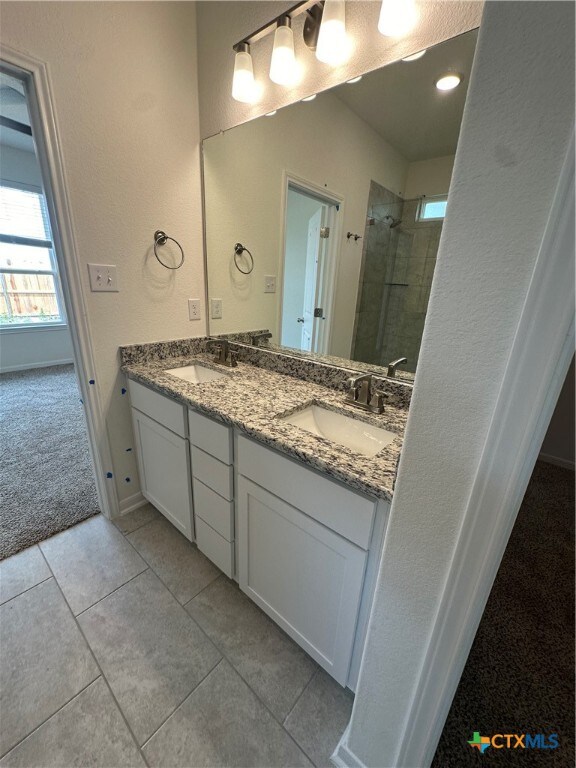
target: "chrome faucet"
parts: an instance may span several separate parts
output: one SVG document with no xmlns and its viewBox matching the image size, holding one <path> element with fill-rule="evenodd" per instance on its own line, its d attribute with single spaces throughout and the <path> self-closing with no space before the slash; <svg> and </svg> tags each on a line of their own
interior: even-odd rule
<svg viewBox="0 0 576 768">
<path fill-rule="evenodd" d="M 208 340 L 207 345 L 208 349 L 214 350 L 216 354 L 213 360 L 217 363 L 229 367 L 237 367 L 237 352 L 229 349 L 229 343 L 227 339 L 214 339 L 212 340 Z"/>
<path fill-rule="evenodd" d="M 251 345 L 257 347 L 259 346 L 259 342 L 265 340 L 272 338 L 272 333 L 268 332 L 263 332 L 261 333 L 255 334 L 251 336 Z"/>
<path fill-rule="evenodd" d="M 376 390 L 372 393 L 373 376 L 369 374 L 365 374 L 357 377 L 350 377 L 347 381 L 347 388 L 344 401 L 356 407 L 376 413 L 382 413 L 384 409 L 383 401 L 385 394 L 382 390 Z"/>
<path fill-rule="evenodd" d="M 396 369 L 398 365 L 402 364 L 406 364 L 408 362 L 406 357 L 402 357 L 388 364 L 387 375 L 389 377 L 395 377 L 396 373 Z"/>
</svg>

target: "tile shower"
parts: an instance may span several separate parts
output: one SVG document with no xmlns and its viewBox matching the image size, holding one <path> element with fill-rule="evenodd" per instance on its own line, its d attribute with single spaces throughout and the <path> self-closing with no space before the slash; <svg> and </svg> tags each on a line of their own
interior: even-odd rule
<svg viewBox="0 0 576 768">
<path fill-rule="evenodd" d="M 353 359 L 377 365 L 386 365 L 392 360 L 402 357 L 408 357 L 408 363 L 402 369 L 414 372 L 416 368 L 442 226 L 442 221 L 417 222 L 419 200 L 406 201 L 372 180 L 369 196 L 352 350 Z"/>
</svg>

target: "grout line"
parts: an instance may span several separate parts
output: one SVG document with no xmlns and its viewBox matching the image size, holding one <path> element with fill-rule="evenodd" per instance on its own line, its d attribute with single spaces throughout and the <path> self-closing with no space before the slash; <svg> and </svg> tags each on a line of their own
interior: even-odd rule
<svg viewBox="0 0 576 768">
<path fill-rule="evenodd" d="M 54 580 L 61 595 L 68 608 L 79 631 L 105 683 L 113 700 L 114 701 L 127 728 L 146 766 L 150 767 L 147 761 L 141 750 L 137 739 L 119 703 L 89 642 L 70 606 L 55 576 Z M 51 572 L 53 572 L 43 552 L 41 552 Z"/>
<path fill-rule="evenodd" d="M 75 618 L 78 618 L 115 593 L 121 589 L 129 583 L 143 574 L 150 569 L 146 561 L 145 562 L 147 567 L 143 570 L 104 596 L 77 614 L 75 614 Z"/>
<path fill-rule="evenodd" d="M 127 532 L 123 532 L 114 521 L 115 520 L 110 520 L 124 537 L 126 538 L 133 533 L 155 522 L 157 522 L 158 518 L 153 518 L 153 519 L 143 523 L 135 528 Z M 118 520 L 122 518 L 122 516 L 115 519 Z M 160 514 L 162 513 L 157 513 Z"/>
<path fill-rule="evenodd" d="M 14 745 L 6 752 L 0 755 L 0 759 L 3 759 L 30 737 L 43 726 L 66 707 L 73 701 L 101 678 L 101 674 L 96 677 L 85 686 L 40 723 L 36 726 L 26 735 Z"/>
<path fill-rule="evenodd" d="M 143 750 L 144 748 L 151 740 L 164 726 L 167 722 L 175 713 L 201 685 L 220 665 L 225 660 L 223 656 L 202 678 L 196 685 L 163 721 L 156 729 L 146 740 L 142 745 L 140 749 Z"/>
<path fill-rule="evenodd" d="M 41 584 L 45 582 L 54 577 L 51 571 L 51 575 L 43 579 L 32 586 L 26 589 L 1 603 L 0 602 L 0 607 L 6 605 L 13 600 L 25 594 Z"/>
<path fill-rule="evenodd" d="M 292 706 L 286 715 L 282 723 L 283 728 L 286 721 L 295 708 L 298 703 L 314 679 L 319 673 L 319 669 L 316 669 L 309 680 L 304 687 L 300 693 L 296 698 Z"/>
</svg>

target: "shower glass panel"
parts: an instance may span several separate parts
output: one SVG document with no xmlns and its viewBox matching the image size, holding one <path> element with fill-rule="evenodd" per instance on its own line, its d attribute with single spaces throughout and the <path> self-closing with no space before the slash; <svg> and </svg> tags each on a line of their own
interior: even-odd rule
<svg viewBox="0 0 576 768">
<path fill-rule="evenodd" d="M 353 342 L 353 359 L 384 366 L 394 359 L 407 356 L 408 362 L 402 369 L 414 372 L 416 368 L 442 225 L 442 221 L 417 221 L 420 200 L 404 200 L 372 180 L 370 187 Z"/>
</svg>

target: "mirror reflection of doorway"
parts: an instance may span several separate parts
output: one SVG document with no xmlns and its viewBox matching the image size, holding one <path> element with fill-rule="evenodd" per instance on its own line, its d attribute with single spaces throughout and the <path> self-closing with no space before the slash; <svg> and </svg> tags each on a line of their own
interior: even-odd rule
<svg viewBox="0 0 576 768">
<path fill-rule="evenodd" d="M 284 253 L 284 268 L 280 343 L 285 346 L 309 352 L 326 353 L 329 341 L 330 318 L 335 274 L 334 228 L 339 202 L 329 198 L 323 198 L 305 188 L 289 182 L 287 191 L 286 206 Z"/>
</svg>

